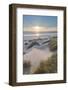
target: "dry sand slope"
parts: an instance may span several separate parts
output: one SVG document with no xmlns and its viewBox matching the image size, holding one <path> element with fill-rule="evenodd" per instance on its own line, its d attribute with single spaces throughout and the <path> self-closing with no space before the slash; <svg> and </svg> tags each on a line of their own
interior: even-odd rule
<svg viewBox="0 0 68 90">
<path fill-rule="evenodd" d="M 28 53 L 24 55 L 24 61 L 28 61 L 28 59 L 31 63 L 32 69 L 37 67 L 40 63 L 40 61 L 45 60 L 49 59 L 47 58 L 49 57 L 54 53 L 50 52 L 51 51 L 47 48 L 44 52 L 44 50 L 41 50 L 36 48 L 32 48 L 32 50 Z"/>
</svg>

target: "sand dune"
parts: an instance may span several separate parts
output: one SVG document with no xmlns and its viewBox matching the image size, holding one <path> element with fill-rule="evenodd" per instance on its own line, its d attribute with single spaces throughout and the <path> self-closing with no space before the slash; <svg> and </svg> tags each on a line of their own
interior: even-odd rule
<svg viewBox="0 0 68 90">
<path fill-rule="evenodd" d="M 46 50 L 46 51 L 41 50 L 36 48 L 32 48 L 32 50 L 28 53 L 24 55 L 24 62 L 25 60 L 28 61 L 28 59 L 31 63 L 32 67 L 34 67 L 34 68 L 38 66 L 40 63 L 40 61 L 45 60 L 47 60 L 49 56 L 50 57 L 52 54 L 52 52 Z"/>
</svg>

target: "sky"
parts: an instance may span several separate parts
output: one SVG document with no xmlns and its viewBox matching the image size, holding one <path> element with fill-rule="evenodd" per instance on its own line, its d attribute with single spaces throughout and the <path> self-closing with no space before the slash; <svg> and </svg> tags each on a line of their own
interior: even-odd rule
<svg viewBox="0 0 68 90">
<path fill-rule="evenodd" d="M 35 31 L 40 32 L 51 31 L 49 32 L 53 31 L 57 31 L 57 16 L 44 16 L 30 15 L 24 15 L 23 18 L 23 23 L 24 31 L 28 31 L 37 32 Z"/>
</svg>

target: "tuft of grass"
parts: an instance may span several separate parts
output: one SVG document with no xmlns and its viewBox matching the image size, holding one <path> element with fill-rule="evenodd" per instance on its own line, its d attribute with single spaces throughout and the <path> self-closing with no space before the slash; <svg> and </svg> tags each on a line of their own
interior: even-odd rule
<svg viewBox="0 0 68 90">
<path fill-rule="evenodd" d="M 57 71 L 57 53 L 53 54 L 50 58 L 49 57 L 47 61 L 42 61 L 39 66 L 40 67 L 36 67 L 38 68 L 32 73 L 36 74 L 47 73 L 56 73 Z"/>
<path fill-rule="evenodd" d="M 31 66 L 31 65 L 30 61 L 24 61 L 23 64 L 23 74 L 30 74 Z"/>
<path fill-rule="evenodd" d="M 30 67 L 31 65 L 30 61 L 24 61 L 23 63 L 23 67 L 26 68 Z"/>
<path fill-rule="evenodd" d="M 51 51 L 56 51 L 57 49 L 57 37 L 53 37 L 50 39 L 49 46 Z"/>
</svg>

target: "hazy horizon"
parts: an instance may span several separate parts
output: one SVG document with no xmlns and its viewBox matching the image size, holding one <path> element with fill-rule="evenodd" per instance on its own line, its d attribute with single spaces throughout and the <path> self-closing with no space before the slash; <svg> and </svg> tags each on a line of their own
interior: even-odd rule
<svg viewBox="0 0 68 90">
<path fill-rule="evenodd" d="M 57 16 L 43 16 L 29 15 L 25 15 L 23 16 L 23 20 L 24 24 L 23 22 L 24 32 L 28 31 L 26 32 L 38 32 L 36 33 L 43 32 L 56 32 L 57 30 Z"/>
</svg>

